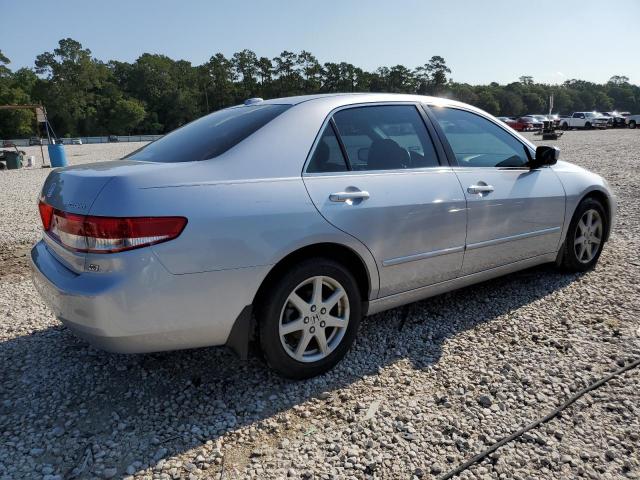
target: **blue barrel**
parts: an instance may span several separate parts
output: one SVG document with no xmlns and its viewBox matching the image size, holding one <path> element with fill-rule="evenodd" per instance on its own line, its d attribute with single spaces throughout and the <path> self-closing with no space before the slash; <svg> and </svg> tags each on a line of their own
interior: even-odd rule
<svg viewBox="0 0 640 480">
<path fill-rule="evenodd" d="M 67 166 L 67 161 L 65 152 L 63 144 L 48 144 L 48 150 L 50 161 L 51 167 L 63 167 Z"/>
</svg>

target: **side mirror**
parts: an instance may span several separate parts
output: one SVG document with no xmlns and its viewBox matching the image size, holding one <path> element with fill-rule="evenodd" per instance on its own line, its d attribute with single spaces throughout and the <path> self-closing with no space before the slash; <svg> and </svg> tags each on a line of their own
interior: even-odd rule
<svg viewBox="0 0 640 480">
<path fill-rule="evenodd" d="M 529 159 L 529 165 L 530 169 L 535 169 L 543 166 L 556 164 L 559 158 L 560 154 L 560 149 L 554 146 L 539 146 L 536 148 L 535 157 Z"/>
</svg>

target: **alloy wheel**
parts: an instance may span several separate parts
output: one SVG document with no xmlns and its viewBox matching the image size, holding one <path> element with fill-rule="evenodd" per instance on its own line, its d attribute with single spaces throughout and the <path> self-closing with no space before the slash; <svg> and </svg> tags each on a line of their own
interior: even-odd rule
<svg viewBox="0 0 640 480">
<path fill-rule="evenodd" d="M 336 280 L 328 276 L 314 276 L 302 282 L 289 294 L 280 314 L 279 329 L 279 334 L 282 345 L 289 356 L 300 362 L 316 362 L 330 355 L 341 342 L 347 330 L 350 312 L 348 295 L 342 285 Z"/>
<path fill-rule="evenodd" d="M 599 212 L 593 208 L 585 211 L 577 225 L 574 241 L 574 246 L 576 257 L 581 263 L 587 264 L 597 255 L 603 239 L 603 222 Z"/>
</svg>

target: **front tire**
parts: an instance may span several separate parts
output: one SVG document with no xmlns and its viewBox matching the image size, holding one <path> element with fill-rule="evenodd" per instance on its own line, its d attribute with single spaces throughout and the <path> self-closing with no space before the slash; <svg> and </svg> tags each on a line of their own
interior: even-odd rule
<svg viewBox="0 0 640 480">
<path fill-rule="evenodd" d="M 563 122 L 561 126 L 561 128 L 563 131 L 567 131 L 569 128 L 568 124 L 567 122 Z"/>
<path fill-rule="evenodd" d="M 267 289 L 262 297 L 258 310 L 259 333 L 260 347 L 269 366 L 285 377 L 296 379 L 310 378 L 330 370 L 344 357 L 355 339 L 362 314 L 362 301 L 356 281 L 350 271 L 341 264 L 332 260 L 320 257 L 310 259 L 302 262 L 284 274 Z"/>
<path fill-rule="evenodd" d="M 597 200 L 593 198 L 586 198 L 578 205 L 568 229 L 563 247 L 560 253 L 559 264 L 563 269 L 574 272 L 583 272 L 594 268 L 597 263 L 602 251 L 608 226 L 608 220 L 603 205 Z"/>
<path fill-rule="evenodd" d="M 584 127 L 586 130 L 590 130 L 592 127 L 592 126 L 590 122 L 586 122 Z"/>
<path fill-rule="evenodd" d="M 629 123 L 629 128 L 631 129 L 635 129 L 636 127 L 636 121 L 632 120 Z"/>
</svg>

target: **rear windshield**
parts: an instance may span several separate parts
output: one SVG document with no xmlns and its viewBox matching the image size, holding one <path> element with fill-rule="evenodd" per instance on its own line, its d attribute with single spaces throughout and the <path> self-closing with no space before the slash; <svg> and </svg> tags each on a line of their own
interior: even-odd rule
<svg viewBox="0 0 640 480">
<path fill-rule="evenodd" d="M 126 158 L 133 160 L 168 163 L 194 161 L 210 159 L 220 155 L 239 143 L 272 120 L 292 105 L 286 105 L 269 104 L 265 105 L 242 106 L 230 108 L 218 111 L 198 119 L 168 134 L 156 141 L 134 152 Z"/>
</svg>

